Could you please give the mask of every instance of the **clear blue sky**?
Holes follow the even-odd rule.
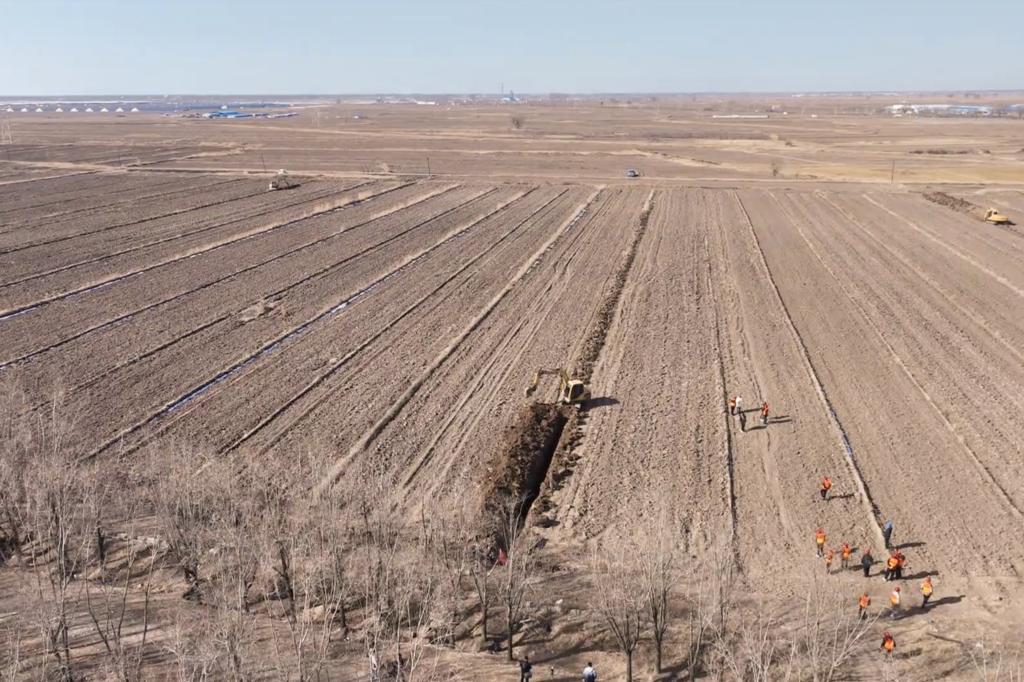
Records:
[[[414,0],[0,0],[0,95],[246,93],[496,92],[500,83],[519,92],[647,92],[827,90],[1024,89],[1024,0],[710,0],[704,1]]]

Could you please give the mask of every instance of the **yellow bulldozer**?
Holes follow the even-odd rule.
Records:
[[[551,375],[557,375],[560,382],[557,403],[561,404],[581,406],[584,402],[590,398],[590,393],[582,380],[570,377],[566,370],[562,368],[542,369],[536,371],[530,385],[526,390],[526,396],[530,398],[536,390],[542,376]]]
[[[984,221],[999,225],[1003,225],[1010,224],[1010,220],[1006,215],[1002,214],[995,208],[989,208],[986,212]]]

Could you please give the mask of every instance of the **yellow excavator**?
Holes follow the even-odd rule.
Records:
[[[1009,224],[1010,222],[1009,218],[1005,215],[1000,213],[994,208],[989,208],[985,215],[985,221],[988,222],[999,225]]]
[[[536,390],[542,376],[549,375],[558,375],[560,382],[557,403],[562,404],[579,406],[590,398],[590,393],[582,380],[571,378],[564,368],[542,369],[537,370],[530,385],[526,390],[526,397],[532,396]]]

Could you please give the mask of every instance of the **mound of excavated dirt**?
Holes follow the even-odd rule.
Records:
[[[523,407],[514,422],[506,428],[495,449],[491,473],[484,487],[482,506],[487,519],[500,519],[503,507],[511,500],[519,501],[521,515],[525,515],[540,489],[567,420],[566,408],[552,404],[533,402]]]
[[[972,203],[963,199],[949,195],[943,192],[933,192],[929,193],[924,193],[924,197],[930,201],[974,217],[980,217],[982,211],[979,207]]]

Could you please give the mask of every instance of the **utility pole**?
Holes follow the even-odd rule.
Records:
[[[268,172],[267,171],[266,165],[263,153],[261,153],[260,156],[263,169],[264,173]]]
[[[427,174],[428,178],[431,175],[430,164],[429,156],[427,157],[426,158],[426,166]]]
[[[894,184],[895,169],[896,161],[894,158],[892,161],[891,173],[890,184]]]

